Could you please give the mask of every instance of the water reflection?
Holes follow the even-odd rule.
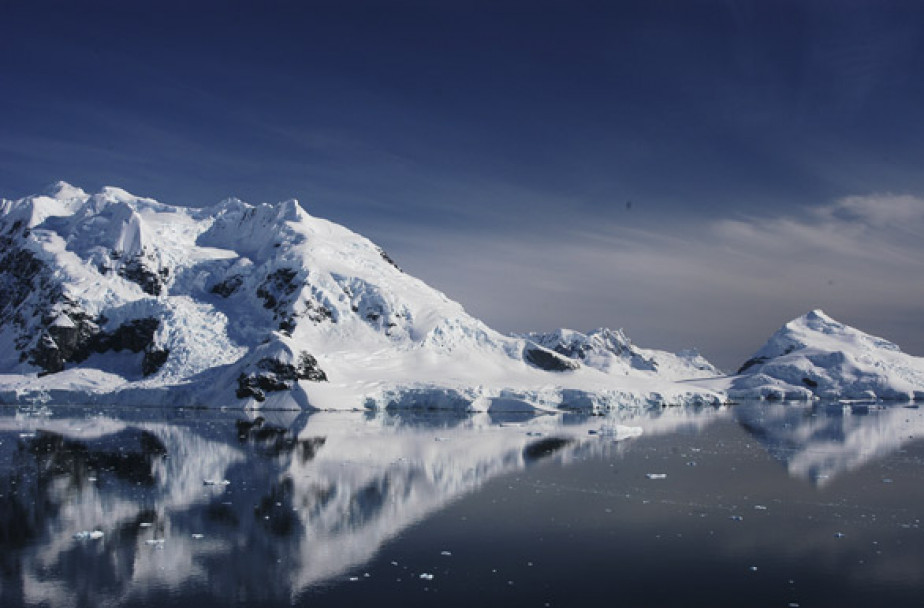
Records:
[[[736,418],[741,426],[752,435],[776,458],[784,463],[790,475],[823,486],[841,474],[853,470],[896,451],[909,442],[924,436],[924,412],[915,406],[863,404],[776,404],[759,402],[742,404],[734,410]]]
[[[141,410],[57,410],[49,415],[0,410],[0,605],[78,606],[140,602],[159,593],[199,593],[234,604],[263,602],[288,604],[315,585],[348,573],[373,557],[389,539],[491,479],[545,461],[612,456],[632,447],[632,437],[696,432],[722,420],[735,421],[786,465],[791,475],[819,483],[901,447],[924,426],[920,410],[896,408],[886,410],[759,403],[725,408],[699,408],[628,412],[616,417],[599,418],[568,414],[543,417],[474,415],[267,412],[259,414]]]
[[[3,575],[0,606],[42,603],[65,607],[131,601],[154,591],[207,586],[209,595],[237,603],[276,600],[286,603],[310,586],[344,573],[369,559],[389,539],[436,510],[495,477],[546,459],[561,460],[620,449],[629,437],[700,427],[729,414],[725,409],[677,410],[629,413],[616,420],[570,415],[538,417],[352,413],[311,415],[295,412],[269,412],[250,417],[214,412],[107,411],[59,410],[50,415],[6,410],[0,418],[0,550]]]

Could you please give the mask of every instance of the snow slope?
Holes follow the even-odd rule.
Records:
[[[579,339],[584,357],[562,354],[543,336],[504,336],[467,314],[459,304],[400,270],[380,247],[341,226],[309,215],[296,200],[253,206],[233,198],[208,208],[173,207],[111,187],[92,195],[61,182],[46,193],[0,204],[0,402],[65,402],[263,406],[332,409],[415,407],[479,410],[569,409],[602,410],[622,407],[722,401],[723,393],[673,380],[714,374],[714,368],[694,354],[674,355],[632,347],[621,333],[599,330]]]
[[[806,399],[913,400],[924,399],[924,359],[903,353],[897,345],[838,322],[819,310],[814,310],[782,326],[738,371],[738,375],[725,380],[703,384],[719,390],[726,390],[731,398]]]

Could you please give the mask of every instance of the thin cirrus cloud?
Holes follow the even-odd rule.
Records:
[[[781,324],[817,306],[844,322],[897,341],[909,353],[924,354],[921,319],[924,308],[924,243],[918,237],[924,230],[924,199],[906,195],[877,194],[847,197],[787,215],[696,221],[654,230],[615,225],[561,229],[550,227],[503,234],[435,233],[428,238],[392,239],[390,245],[409,270],[461,301],[469,311],[500,330],[519,332],[568,326],[585,331],[598,326],[623,327],[639,345],[675,349],[696,346],[723,368],[735,368]]]

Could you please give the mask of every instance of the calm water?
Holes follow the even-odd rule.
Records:
[[[924,415],[915,408],[745,404],[727,408],[670,409],[604,418],[576,416],[515,417],[275,412],[254,413],[184,410],[58,408],[50,412],[0,409],[0,606],[345,606],[350,605],[469,606],[919,606],[924,588],[924,441]]]

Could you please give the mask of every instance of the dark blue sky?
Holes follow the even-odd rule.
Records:
[[[902,194],[916,210],[924,188],[924,5],[916,2],[785,1],[487,2],[0,2],[0,196],[17,199],[61,178],[89,190],[112,184],[171,204],[207,205],[231,195],[256,203],[298,197],[310,212],[345,224],[384,245],[407,269],[440,288],[500,330],[623,326],[640,344],[673,348],[694,344],[728,367],[754,350],[782,322],[815,306],[924,354],[919,293],[891,290],[890,304],[857,303],[868,278],[829,249],[796,259],[791,247],[761,252],[757,258],[780,257],[774,268],[802,269],[793,276],[740,262],[754,253],[747,241],[731,243],[725,220],[782,228],[800,224],[823,234],[863,227],[869,217],[832,228],[822,216],[846,197],[867,197],[892,209]],[[868,271],[878,279],[892,271],[898,284],[913,268],[881,261]],[[895,231],[877,233],[884,248]]]

